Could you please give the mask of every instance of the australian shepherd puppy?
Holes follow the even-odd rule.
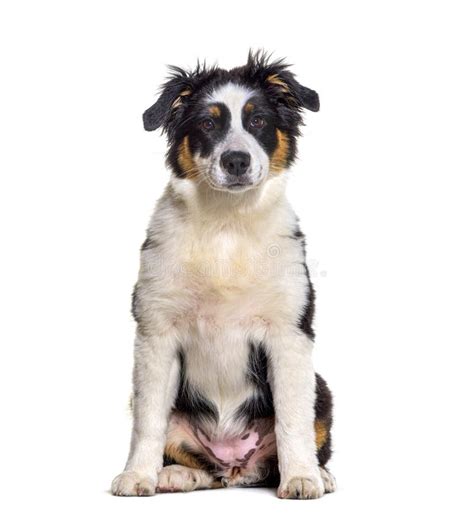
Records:
[[[335,489],[334,479],[325,467],[331,455],[331,395],[324,380],[315,374],[312,366],[314,294],[305,259],[305,242],[296,217],[285,195],[286,171],[295,159],[303,109],[319,111],[318,93],[300,84],[283,61],[272,62],[263,53],[251,54],[246,65],[229,70],[199,66],[193,72],[174,68],[156,103],[143,113],[144,125],[148,132],[161,128],[169,139],[167,162],[172,172],[169,184],[155,208],[141,252],[141,266],[133,297],[133,314],[137,324],[134,359],[133,428],[129,457],[124,470],[112,483],[113,495],[130,496],[231,486],[277,486],[279,498],[314,499]]]

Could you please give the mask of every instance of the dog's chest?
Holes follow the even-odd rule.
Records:
[[[265,247],[258,241],[228,233],[222,232],[211,237],[190,239],[183,244],[177,255],[179,259],[181,275],[175,280],[181,289],[179,292],[180,306],[183,310],[177,322],[179,326],[190,327],[195,335],[212,335],[224,333],[223,326],[230,333],[234,330],[260,325],[268,312],[268,306],[276,295],[275,283],[269,275],[270,270],[275,267],[276,260],[265,254]]]
[[[189,242],[182,248],[181,255],[183,277],[179,279],[181,297],[180,308],[184,310],[175,324],[181,336],[181,343],[186,363],[186,376],[191,386],[195,388],[219,410],[219,426],[225,429],[233,423],[236,410],[243,402],[252,396],[253,388],[248,379],[250,349],[253,338],[264,333],[270,301],[274,298],[271,293],[273,285],[266,274],[265,264],[268,259],[261,252],[261,245],[249,240],[239,239],[232,235],[220,234],[204,242],[196,240]]]

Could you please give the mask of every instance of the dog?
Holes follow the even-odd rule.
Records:
[[[284,60],[274,60],[262,51],[250,53],[246,65],[228,70],[199,64],[193,72],[174,67],[157,100],[143,115],[145,131],[163,130],[168,140],[167,163],[173,174],[155,209],[141,251],[141,266],[132,301],[132,312],[136,322],[133,381],[133,428],[129,456],[124,471],[112,481],[112,494],[120,496],[146,496],[161,492],[179,491],[236,486],[276,486],[278,498],[313,499],[335,490],[335,480],[326,467],[331,454],[332,397],[327,385],[312,367],[314,292],[305,258],[305,239],[296,217],[285,196],[286,172],[295,160],[303,110],[319,111],[319,96],[314,90],[300,85]]]

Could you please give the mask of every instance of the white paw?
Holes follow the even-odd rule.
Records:
[[[335,478],[334,477],[327,469],[321,467],[320,470],[321,476],[324,484],[325,492],[327,493],[331,493],[335,491],[337,487]]]
[[[176,464],[164,467],[160,472],[158,476],[158,481],[156,489],[160,492],[187,492],[195,490],[199,488],[207,488],[211,485],[213,478],[209,474],[202,470],[190,468]]]
[[[322,477],[318,475],[318,477],[294,477],[283,483],[279,487],[277,493],[278,497],[284,499],[316,499],[321,497],[324,495],[325,489]]]
[[[124,471],[113,480],[111,490],[113,495],[120,496],[150,496],[155,494],[156,479],[148,475],[139,473],[132,471]]]

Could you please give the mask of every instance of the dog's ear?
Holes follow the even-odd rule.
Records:
[[[165,130],[169,129],[173,122],[177,121],[183,113],[185,106],[193,92],[194,85],[191,75],[182,69],[177,67],[171,67],[172,74],[162,88],[161,93],[157,101],[143,113],[143,121],[145,130],[149,131],[153,131],[161,127]]]
[[[262,51],[258,51],[254,53],[250,50],[248,58],[247,68],[250,74],[257,78],[260,83],[268,92],[271,98],[278,102],[283,103],[290,107],[303,108],[316,112],[318,111],[320,106],[318,94],[313,90],[300,84],[296,79],[293,73],[288,70],[289,66],[283,59],[271,61],[269,55]]]
[[[286,102],[289,104],[304,108],[314,112],[318,112],[320,107],[319,98],[317,92],[300,84],[292,73],[286,70],[279,71],[281,72],[267,74],[266,82],[274,89],[275,93],[281,96],[282,101]]]

